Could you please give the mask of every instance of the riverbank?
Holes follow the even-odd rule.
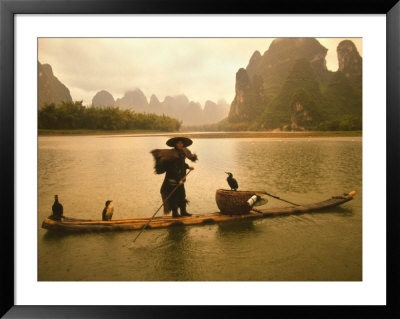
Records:
[[[63,130],[51,129],[38,129],[38,136],[47,135],[53,136],[72,135],[110,135],[139,134],[141,135],[146,134],[158,134],[163,132],[158,131],[146,130],[101,130],[79,129]]]
[[[193,138],[301,138],[324,137],[362,137],[362,131],[313,131],[291,132],[244,131],[234,132],[161,132],[157,131],[135,130],[109,131],[99,130],[38,130],[38,136],[53,136],[76,135],[96,135],[141,136],[152,136],[156,135],[161,136],[179,136],[184,135]]]
[[[319,131],[297,132],[274,132],[244,131],[242,132],[197,132],[177,134],[168,134],[174,136],[182,135],[194,138],[301,138],[324,137],[362,137],[362,131],[325,131],[327,132]]]

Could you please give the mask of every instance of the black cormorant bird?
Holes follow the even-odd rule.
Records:
[[[58,199],[58,195],[55,195],[55,200],[52,206],[53,217],[58,220],[60,220],[63,215],[63,207],[61,203],[59,203]]]
[[[105,203],[105,208],[103,209],[102,216],[102,221],[111,220],[113,213],[114,208],[112,204],[110,203],[112,202],[111,200],[107,200]]]
[[[238,188],[238,184],[236,180],[235,178],[234,180],[232,173],[228,172],[224,172],[229,175],[227,179],[227,181],[231,189],[232,190],[236,191]]]

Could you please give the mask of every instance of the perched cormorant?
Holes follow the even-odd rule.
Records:
[[[111,200],[107,200],[105,203],[105,208],[103,209],[102,216],[102,220],[104,221],[111,220],[113,213],[114,208]]]
[[[52,206],[53,217],[58,220],[60,220],[63,215],[63,208],[62,204],[59,203],[58,199],[58,195],[55,195],[55,200]]]
[[[228,172],[224,172],[229,175],[227,179],[227,181],[231,189],[232,190],[236,191],[238,188],[238,184],[236,180],[235,178],[234,180],[232,173]]]

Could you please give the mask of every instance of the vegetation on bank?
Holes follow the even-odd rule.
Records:
[[[313,125],[308,126],[306,125],[301,129],[292,129],[286,124],[282,124],[278,125],[278,130],[285,131],[304,131],[302,130],[311,131],[362,131],[362,120],[361,116],[345,114],[342,117],[334,119],[322,121]],[[210,130],[227,131],[265,131],[270,129],[265,128],[263,122],[257,121],[245,121],[233,123],[226,121],[222,121],[219,123],[210,125],[198,126],[199,130],[210,131]],[[270,116],[268,121],[272,121],[275,119],[276,123],[282,120],[277,119],[282,113],[277,112],[275,116]]]
[[[300,58],[295,64],[279,88],[275,82],[270,79],[268,83],[263,83],[258,76],[250,78],[244,69],[238,74],[237,81],[242,92],[240,103],[236,101],[236,108],[232,107],[227,121],[220,122],[218,126],[225,130],[233,131],[250,130],[268,130],[279,129],[283,131],[309,130],[316,131],[337,131],[362,130],[362,83],[361,76],[347,78],[343,72],[329,72],[318,75],[314,72],[310,62]],[[279,72],[276,76],[280,76]]]
[[[142,113],[136,113],[131,110],[123,110],[116,107],[87,107],[82,105],[82,101],[77,102],[64,102],[58,105],[53,103],[47,104],[38,111],[38,126],[39,130],[91,130],[114,131],[133,130],[170,132],[179,131],[182,122],[170,117],[163,115],[148,114]]]
[[[87,107],[82,105],[82,102],[64,102],[58,105],[52,104],[46,104],[43,108],[38,111],[38,135],[93,135],[116,134],[142,134],[168,132],[227,132],[241,132],[252,131],[256,133],[274,133],[289,133],[294,132],[282,130],[279,132],[268,130],[249,122],[232,123],[225,119],[217,123],[198,126],[182,126],[182,122],[178,120],[164,115],[160,115],[141,113],[136,113],[130,110],[123,110],[116,107]],[[361,136],[361,124],[357,118],[348,115],[339,120],[334,120],[327,122],[321,122],[318,127],[313,130],[306,130],[308,135],[317,136]],[[303,131],[297,131],[299,134]]]
[[[243,131],[266,132],[271,132],[271,130],[267,130],[262,128],[258,123],[250,122],[231,123],[226,120],[219,122],[220,123],[195,126],[188,126],[182,125],[181,131],[213,132],[219,131],[222,132],[239,132]],[[319,134],[326,132],[340,132],[341,135],[348,131],[347,135],[351,136],[353,131],[357,134],[362,131],[361,119],[348,115],[339,120],[336,120],[321,122],[318,127],[310,128],[304,131],[311,132],[315,132]],[[303,130],[288,130],[283,129],[279,130],[274,130],[274,132],[303,132]]]
[[[362,137],[362,131],[314,131],[292,132],[275,132],[261,131],[257,132],[251,131],[241,131],[239,132],[204,132],[206,133],[199,132],[195,133],[189,132],[184,135],[193,138],[280,138],[310,138],[327,137],[331,138],[338,137]]]
[[[108,130],[88,129],[38,129],[38,135],[47,135],[51,136],[52,135],[118,135],[139,134],[150,134],[165,133],[165,131],[153,130]]]
[[[313,131],[291,132],[251,131],[238,131],[234,132],[216,131],[193,131],[183,130],[180,132],[167,132],[139,130],[119,130],[115,131],[105,130],[54,130],[38,129],[38,136],[83,135],[138,135],[165,134],[171,136],[178,136],[182,134],[191,138],[301,138],[324,137],[362,137],[362,131]]]

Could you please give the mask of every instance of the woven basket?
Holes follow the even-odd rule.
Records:
[[[256,193],[249,191],[235,191],[220,189],[216,190],[216,202],[219,209],[222,214],[227,214],[231,215],[236,214],[244,214],[249,212],[251,208],[246,201]]]

